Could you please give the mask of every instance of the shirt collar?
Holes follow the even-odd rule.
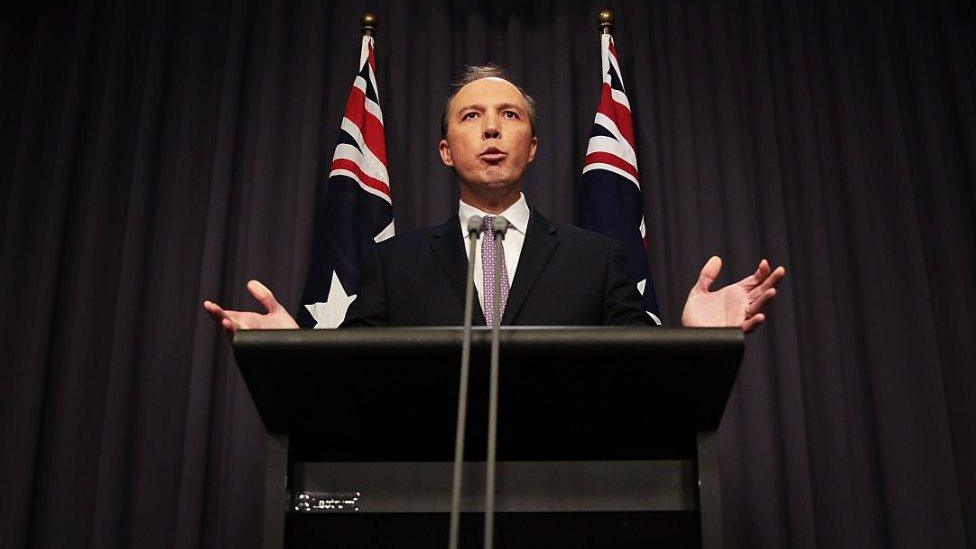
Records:
[[[487,215],[499,215],[504,217],[510,222],[510,229],[514,229],[524,235],[526,231],[530,215],[530,211],[523,193],[520,193],[520,197],[515,203],[499,214],[491,214],[483,211],[462,201],[459,201],[459,217],[462,233],[466,237],[468,219],[473,216],[483,217]]]

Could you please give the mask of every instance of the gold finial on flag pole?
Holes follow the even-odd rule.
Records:
[[[376,16],[371,12],[366,12],[361,19],[361,23],[362,33],[369,36],[375,36],[376,26]]]
[[[599,24],[600,34],[611,34],[613,26],[613,15],[612,11],[608,9],[604,9],[599,12],[598,16],[598,20]]]

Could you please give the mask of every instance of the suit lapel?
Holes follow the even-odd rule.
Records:
[[[430,244],[432,251],[443,269],[448,279],[460,298],[463,307],[465,296],[467,268],[467,259],[458,219],[455,215],[435,230]],[[473,325],[485,325],[486,321],[478,301],[477,295],[475,295],[473,306]]]
[[[559,244],[555,228],[549,220],[536,211],[532,210],[522,250],[502,320],[502,325],[509,325],[518,313],[526,298],[552,254]]]

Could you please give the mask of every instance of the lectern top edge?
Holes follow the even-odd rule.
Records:
[[[522,345],[545,344],[569,344],[575,347],[593,345],[639,344],[677,348],[692,346],[699,348],[740,348],[744,346],[744,335],[739,328],[679,328],[661,327],[655,328],[633,327],[528,327],[502,327],[502,341]],[[334,330],[238,330],[233,337],[233,346],[237,349],[255,346],[276,346],[315,345],[331,343],[417,344],[425,342],[430,344],[443,345],[456,341],[460,345],[462,334],[462,327],[393,327],[389,328],[358,328]],[[490,328],[477,326],[474,330],[473,345],[487,345],[490,339]]]

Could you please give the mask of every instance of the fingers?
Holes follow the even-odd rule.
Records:
[[[205,310],[224,328],[228,335],[232,335],[239,327],[233,318],[234,316],[234,311],[226,311],[214,302],[208,300],[203,303]]]
[[[769,263],[766,259],[762,259],[753,275],[744,279],[739,283],[745,285],[750,302],[746,309],[746,319],[742,325],[742,330],[746,333],[751,332],[764,322],[766,318],[763,312],[766,306],[778,294],[776,287],[786,274],[786,267],[780,266],[772,271]]]
[[[770,271],[769,263],[764,258],[760,263],[756,272],[740,281],[747,291],[750,298],[754,300],[760,296],[767,290],[771,288],[775,288],[781,280],[785,277],[786,271],[785,267],[779,266],[774,270]]]
[[[207,312],[211,314],[217,321],[227,318],[227,314],[220,306],[213,302],[208,300],[203,302],[203,306]]]
[[[758,291],[762,291],[764,292],[768,289],[776,287],[781,280],[785,277],[786,273],[785,267],[779,266],[766,277],[762,282],[758,288]]]
[[[761,282],[767,278],[770,273],[770,267],[768,262],[766,259],[762,259],[759,264],[756,271],[752,276],[756,278],[757,282]]]
[[[751,317],[742,324],[742,329],[744,333],[749,333],[756,329],[765,319],[765,315],[761,313]]]
[[[720,273],[722,265],[722,261],[720,257],[716,256],[712,256],[706,263],[701,270],[699,278],[694,289],[696,289],[702,292],[707,292],[712,284],[716,280]]]
[[[281,306],[272,293],[270,289],[257,280],[250,280],[247,284],[247,289],[251,294],[266,310],[269,313],[276,311]]]
[[[765,307],[777,294],[776,288],[767,288],[760,297],[749,305],[746,310],[746,319],[741,326],[744,333],[750,333],[765,321],[765,316],[763,312]]]
[[[228,335],[232,335],[238,328],[234,322],[227,318],[226,318],[221,321],[222,328],[224,328]]]
[[[748,317],[757,315],[762,313],[766,304],[776,296],[777,292],[776,288],[769,288],[757,299],[751,303],[749,305],[746,310],[746,316]]]

